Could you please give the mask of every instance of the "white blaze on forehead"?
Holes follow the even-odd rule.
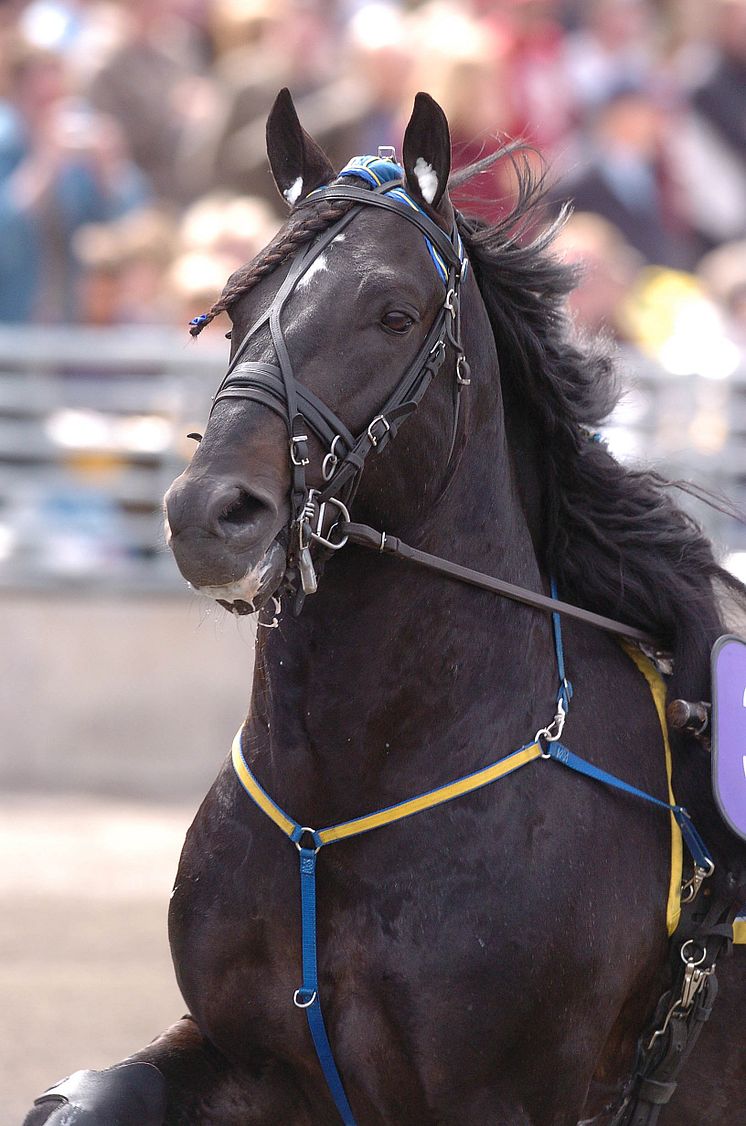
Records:
[[[421,193],[426,202],[432,203],[438,189],[438,181],[437,176],[432,167],[423,157],[418,157],[414,166],[414,172],[417,178]]]
[[[302,288],[308,285],[315,275],[327,269],[327,264],[326,255],[322,254],[314,260],[298,282],[298,288]]]
[[[303,188],[303,181],[301,177],[298,177],[283,193],[284,196],[289,204],[294,204],[299,198]]]

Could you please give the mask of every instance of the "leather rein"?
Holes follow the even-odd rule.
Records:
[[[296,593],[295,611],[300,612],[305,596],[316,592],[318,580],[310,549],[311,544],[329,555],[349,542],[402,559],[439,574],[550,613],[556,612],[659,651],[658,643],[646,632],[621,622],[429,554],[407,544],[395,536],[351,521],[349,510],[358,488],[367,457],[384,449],[406,418],[415,411],[450,351],[453,362],[453,427],[449,457],[450,464],[456,442],[461,392],[471,381],[461,337],[460,287],[469,265],[455,221],[449,237],[411,198],[403,187],[403,170],[392,161],[377,160],[372,166],[378,171],[373,189],[338,183],[313,192],[296,210],[319,199],[352,202],[352,208],[297,254],[271,305],[246,332],[214,397],[211,413],[219,401],[231,398],[251,400],[266,406],[286,421],[291,475],[288,562],[284,584]],[[296,379],[280,321],[283,309],[312,264],[367,205],[396,213],[422,231],[447,293],[421,348],[379,411],[359,434],[354,435],[332,409]],[[278,362],[248,361],[242,359],[252,338],[264,325],[268,327]],[[308,439],[311,430],[327,452],[322,463],[323,488],[313,489],[306,482],[306,468],[310,463]],[[366,169],[352,164],[340,174],[366,179]],[[379,182],[382,168],[389,178]]]

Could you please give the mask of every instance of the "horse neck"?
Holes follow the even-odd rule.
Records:
[[[387,557],[348,546],[329,562],[316,595],[308,598],[298,620],[284,616],[277,630],[259,630],[253,694],[247,734],[254,764],[278,801],[312,824],[347,817],[386,799],[392,774],[405,797],[408,777],[414,791],[481,766],[480,752],[463,728],[479,733],[487,712],[507,742],[496,746],[493,757],[526,741],[549,716],[556,682],[550,626],[546,617],[517,604],[442,578]],[[540,590],[541,578],[516,482],[521,467],[511,463],[503,424],[496,359],[491,350],[474,378],[481,395],[466,423],[468,438],[455,476],[419,535],[417,547],[514,582]],[[441,747],[447,766],[431,763]]]

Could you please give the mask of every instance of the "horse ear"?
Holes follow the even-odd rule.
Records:
[[[266,129],[268,158],[273,176],[279,190],[288,204],[292,206],[318,187],[331,181],[336,173],[321,147],[301,127],[289,89],[283,88],[278,95],[270,112]]]
[[[421,92],[416,95],[412,115],[406,129],[403,144],[403,160],[409,193],[419,202],[428,206],[433,210],[437,209],[446,190],[450,171],[451,151],[449,128],[444,111],[430,95]]]

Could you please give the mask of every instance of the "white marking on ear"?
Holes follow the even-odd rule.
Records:
[[[417,178],[421,193],[426,202],[432,203],[438,189],[438,178],[431,165],[422,157],[418,157],[414,166],[414,172]]]
[[[298,288],[306,288],[316,274],[327,269],[326,255],[322,254],[312,262],[310,266],[297,283]]]
[[[283,193],[284,196],[289,204],[293,205],[299,198],[303,188],[303,181],[302,177],[298,177]]]

